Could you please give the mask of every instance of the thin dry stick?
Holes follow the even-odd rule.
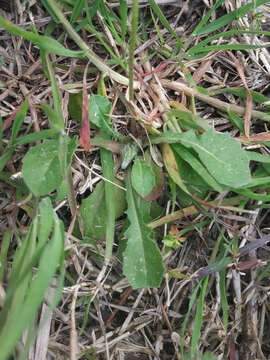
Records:
[[[79,286],[78,284],[75,288],[72,300],[71,308],[70,327],[70,359],[73,360],[77,360],[78,352],[78,345],[76,328],[75,311],[76,311],[75,308],[77,297],[78,292],[79,288]]]

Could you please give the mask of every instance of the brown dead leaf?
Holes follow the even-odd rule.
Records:
[[[88,63],[85,70],[84,74],[83,83],[83,90],[82,111],[82,121],[80,131],[80,144],[84,149],[86,151],[90,151],[91,146],[90,143],[90,128],[89,111],[88,96],[87,91],[86,76],[89,63]]]

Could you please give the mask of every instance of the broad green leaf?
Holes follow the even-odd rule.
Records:
[[[82,201],[79,211],[83,221],[84,229],[84,235],[96,239],[104,239],[106,232],[106,207],[104,206],[105,202],[105,188],[104,181],[102,181],[97,184],[92,194]],[[122,216],[126,208],[125,191],[115,186],[115,198],[118,200],[114,202],[115,210],[115,218]],[[121,186],[123,185],[119,180],[115,180],[115,183]]]
[[[217,191],[221,193],[224,191],[224,188],[217,183],[215,179],[211,176],[205,168],[197,158],[183,146],[180,144],[174,144],[176,145],[172,145],[172,149],[186,162],[192,167],[194,171],[198,173],[198,174],[205,182],[207,184],[212,188]]]
[[[182,129],[187,130],[193,129],[196,130],[206,130],[204,131],[211,129],[211,127],[206,120],[197,115],[193,114],[190,112],[178,109],[168,111],[168,115],[172,115],[176,116],[179,120],[179,124]]]
[[[82,102],[83,96],[82,91],[78,93],[71,93],[69,96],[68,110],[70,115],[72,119],[76,120],[77,122],[81,122],[82,116]]]
[[[89,114],[90,124],[94,124],[108,135],[112,136],[121,140],[125,139],[125,138],[116,132],[113,128],[112,124],[110,120],[111,102],[109,101],[107,97],[100,95],[92,95],[89,101]]]
[[[109,116],[111,109],[111,103],[108,99],[107,97],[100,95],[92,95],[89,101],[89,113],[90,123],[92,123],[103,130],[109,135],[111,135],[114,131],[110,122],[110,116]]]
[[[34,195],[39,196],[45,195],[56,189],[60,185],[62,181],[61,166],[58,155],[59,149],[59,142],[56,140],[45,140],[43,143],[31,148],[28,152],[23,159],[23,163],[22,172],[24,180],[27,185]]]
[[[98,127],[108,131],[110,135],[112,126],[109,122],[109,116],[111,109],[111,103],[106,96],[99,95],[93,94],[95,95],[92,95],[89,101],[89,115],[91,123],[95,124]]]
[[[153,159],[153,157],[157,156],[157,155],[154,150],[154,147],[152,147],[152,153],[149,148],[144,154],[145,160],[146,162],[150,167],[155,177],[155,185],[151,191],[147,196],[143,197],[143,199],[147,201],[151,201],[151,202],[157,199],[162,193],[164,182],[164,177],[162,168],[155,163]]]
[[[162,257],[157,245],[154,240],[152,231],[146,224],[142,214],[139,210],[137,203],[137,197],[132,188],[131,181],[131,176],[129,172],[126,180],[128,208],[127,213],[130,224],[125,234],[128,240],[127,241],[126,247],[123,253],[123,273],[128,279],[133,288],[152,287],[159,287],[162,278],[164,270],[162,262]]]
[[[174,155],[173,151],[169,145],[170,144],[164,143],[162,147],[163,159],[166,168],[168,172],[168,173],[172,179],[182,190],[188,194],[189,194],[189,192],[187,188],[182,179],[181,174],[179,171],[178,165]]]
[[[233,187],[239,187],[248,184],[251,180],[249,165],[249,160],[246,152],[242,149],[240,144],[235,140],[231,138],[228,134],[218,133],[212,130],[208,130],[199,137],[195,135],[194,131],[191,130],[181,135],[181,142],[184,146],[193,148],[198,154],[200,159],[211,174],[219,183]]]
[[[155,175],[150,165],[147,164],[142,157],[137,157],[133,165],[131,173],[131,182],[133,187],[138,194],[143,198],[150,194],[156,185]]]
[[[137,155],[139,151],[139,147],[137,143],[135,142],[131,143],[129,143],[123,146],[122,151],[121,149],[122,160],[121,167],[123,170],[127,168],[128,166]]]

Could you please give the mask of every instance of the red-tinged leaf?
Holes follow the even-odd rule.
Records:
[[[23,105],[24,104],[22,104],[18,106],[14,111],[9,118],[4,121],[3,126],[3,131],[5,131],[12,123],[16,116],[16,115]]]
[[[234,360],[236,359],[235,348],[235,343],[234,334],[231,334],[229,342],[229,358],[230,360]]]
[[[260,262],[260,260],[256,259],[250,259],[250,260],[242,262],[237,264],[237,268],[240,272],[241,271],[247,270],[259,264]]]
[[[89,107],[87,90],[86,77],[88,66],[89,65],[87,65],[85,70],[83,82],[83,91],[82,112],[82,120],[80,132],[80,144],[84,149],[86,151],[90,151],[91,146],[90,143],[90,130],[89,111]]]
[[[238,59],[229,51],[227,51],[228,54],[232,59],[234,63],[238,73],[247,91],[246,106],[244,118],[244,128],[246,137],[249,138],[252,110],[252,96],[248,88],[248,87],[245,76],[243,67]]]

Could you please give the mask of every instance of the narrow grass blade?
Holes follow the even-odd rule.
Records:
[[[182,354],[183,354],[184,346],[184,340],[185,332],[188,321],[190,317],[190,314],[194,304],[197,297],[197,294],[200,288],[201,284],[203,280],[201,279],[199,283],[195,288],[190,298],[187,312],[184,319],[181,329],[181,338],[180,345]]]
[[[268,0],[255,0],[225,15],[221,17],[207,25],[203,27],[200,26],[199,30],[193,32],[193,35],[198,35],[207,34],[211,32],[215,31],[225,26],[233,21],[233,20],[238,19],[246,15],[249,11],[258,7],[270,1]],[[218,1],[219,5],[220,5],[221,1]]]
[[[7,162],[12,155],[13,152],[13,148],[10,148],[6,150],[3,155],[0,156],[0,173],[3,170]]]
[[[196,312],[193,328],[193,330],[191,342],[191,358],[193,359],[195,355],[200,336],[201,329],[202,323],[202,317],[204,304],[204,300],[208,282],[209,276],[207,276],[203,281],[203,283],[198,302]]]
[[[1,243],[0,256],[0,283],[2,283],[6,266],[7,260],[7,255],[11,239],[11,229],[7,229],[4,235]],[[1,306],[3,305],[2,303]]]
[[[169,32],[170,34],[174,36],[174,37],[177,41],[179,47],[182,48],[183,48],[183,44],[181,40],[174,30],[173,30],[171,26],[157,4],[156,4],[155,0],[148,0],[151,7],[156,14],[163,25]]]
[[[223,315],[223,324],[225,331],[227,331],[228,323],[228,305],[226,289],[226,270],[222,270],[220,273],[220,284],[221,300],[221,304]]]
[[[64,121],[62,111],[62,103],[59,89],[56,80],[53,67],[49,58],[49,54],[45,52],[45,58],[48,71],[52,88],[53,101],[54,107],[54,111],[56,112],[56,116],[51,118],[50,120],[54,120],[55,122],[54,124],[56,128],[60,131],[61,131],[65,128]]]
[[[1,114],[0,115],[0,149],[2,149],[3,139],[3,122]]]
[[[85,3],[85,0],[77,0],[74,5],[70,19],[71,24],[73,24],[78,18],[81,14]]]
[[[132,13],[132,22],[130,38],[129,49],[129,59],[128,63],[129,69],[129,101],[133,101],[134,95],[134,87],[133,83],[134,75],[134,54],[136,42],[137,37],[138,23],[139,5],[138,0],[133,0]]]
[[[14,143],[18,134],[25,119],[28,109],[29,104],[28,99],[26,99],[20,109],[17,113],[14,119],[12,128],[12,132],[8,146],[12,146]]]
[[[54,139],[60,134],[54,129],[51,129],[47,130],[41,130],[38,132],[33,133],[23,136],[17,140],[15,141],[14,146],[37,142],[41,140],[48,139]]]
[[[237,30],[230,30],[228,31],[216,34],[212,36],[208,37],[189,49],[186,54],[195,54],[197,53],[199,49],[206,49],[205,45],[212,42],[213,41],[219,39],[225,39],[229,38],[234,35],[241,35],[245,34],[256,35],[265,35],[269,37],[270,33],[269,31],[263,31]]]
[[[270,46],[270,44],[258,45],[241,44],[233,43],[234,44],[221,45],[223,44],[215,45],[211,45],[194,49],[194,48],[189,50],[188,53],[191,55],[203,53],[207,53],[211,51],[230,50],[244,50],[253,49],[266,48]]]
[[[202,19],[200,22],[196,27],[192,33],[193,36],[197,36],[202,28],[207,22],[218,7],[220,7],[224,0],[218,0],[214,5],[207,13]]]
[[[121,38],[122,42],[124,41],[127,30],[127,22],[128,8],[126,0],[120,0],[120,5],[119,12],[120,10],[121,24],[120,22],[121,28]]]
[[[114,185],[106,181],[105,184],[105,193],[106,215],[106,242],[105,261],[108,263],[112,255],[112,251],[114,239],[115,227],[115,201],[117,200],[115,197],[115,190]],[[103,172],[103,176],[111,182],[115,182],[114,169],[114,164],[113,157],[112,153],[108,150],[104,149],[100,149],[101,161]]]

